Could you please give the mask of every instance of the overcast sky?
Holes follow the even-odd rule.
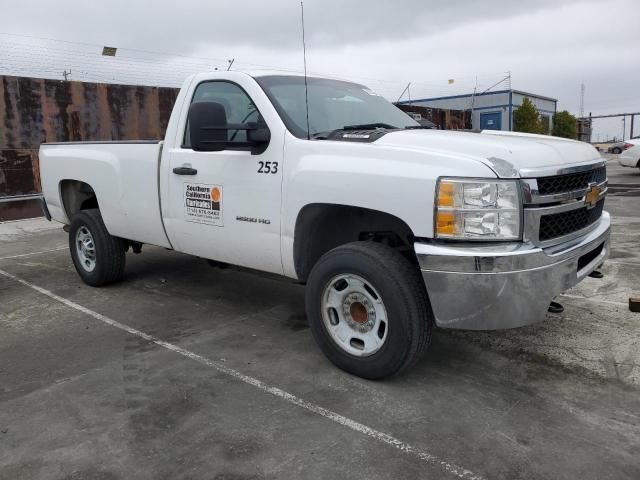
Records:
[[[578,114],[581,82],[585,84],[585,113],[617,113],[623,111],[640,111],[640,0],[542,0],[532,1],[494,0],[396,0],[305,0],[308,71],[349,78],[368,85],[391,100],[396,100],[409,81],[411,98],[470,93],[476,85],[481,92],[511,73],[513,88],[558,98],[560,108]],[[263,67],[302,70],[300,7],[299,0],[158,0],[152,1],[24,0],[0,0],[0,72],[60,78],[64,69],[72,69],[71,79],[113,81],[177,86],[186,75],[209,68],[226,68],[227,59],[235,58],[234,69]],[[595,122],[595,135],[622,135],[621,119]],[[99,56],[102,44],[120,48],[116,59]],[[636,135],[640,135],[640,117],[636,120]]]

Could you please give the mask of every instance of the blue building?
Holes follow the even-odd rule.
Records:
[[[552,126],[553,116],[557,110],[557,99],[534,94],[517,90],[510,89],[473,94],[447,96],[403,101],[398,103],[430,108],[472,111],[472,129],[504,130],[509,131],[513,130],[513,110],[523,103],[524,98],[529,98],[537,109],[543,123],[550,133]]]

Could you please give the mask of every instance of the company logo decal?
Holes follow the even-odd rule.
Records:
[[[199,184],[184,183],[184,198],[185,220],[196,223],[206,224],[216,226],[223,226],[223,189],[221,185]]]

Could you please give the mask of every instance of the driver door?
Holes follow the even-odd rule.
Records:
[[[243,130],[229,130],[222,134],[229,146],[221,151],[196,151],[192,148],[187,120],[182,145],[168,151],[168,204],[165,213],[165,225],[172,244],[178,251],[214,260],[281,274],[280,230],[283,136],[273,136],[262,153],[254,154],[246,147],[247,132]],[[207,101],[222,105],[228,125],[262,121],[259,109],[247,92],[237,84],[229,81],[205,81],[196,86],[191,103]]]

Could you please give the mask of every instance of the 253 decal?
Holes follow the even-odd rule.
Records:
[[[259,173],[268,174],[276,174],[278,171],[278,162],[272,161],[263,162],[265,161],[259,161],[258,164],[258,168],[257,172]]]

